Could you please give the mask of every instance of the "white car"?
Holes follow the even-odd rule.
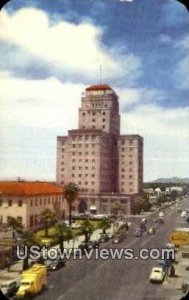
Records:
[[[186,218],[187,214],[187,212],[186,211],[182,211],[181,216],[181,217]]]
[[[150,281],[153,282],[162,283],[165,277],[165,272],[162,267],[153,267],[150,275]]]

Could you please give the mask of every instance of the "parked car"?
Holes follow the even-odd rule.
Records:
[[[16,292],[18,288],[18,284],[17,281],[13,280],[4,280],[6,281],[2,281],[0,284],[0,288],[2,292],[5,296],[12,296]]]
[[[51,261],[51,263],[49,265],[48,269],[52,271],[57,270],[65,266],[66,262],[66,260],[64,259],[58,259]]]
[[[95,248],[99,248],[100,242],[97,240],[92,240],[91,243],[92,243],[92,247]]]
[[[122,234],[118,234],[120,235],[115,235],[115,237],[114,237],[112,242],[115,244],[121,243],[124,239],[124,235]]]
[[[134,236],[137,237],[141,237],[143,234],[143,232],[141,228],[136,228],[136,230],[134,232]]]
[[[159,266],[163,268],[164,270],[169,267],[171,266],[172,262],[172,260],[170,259],[159,259],[157,260],[158,266]]]
[[[82,242],[78,247],[78,249],[80,249],[83,255],[85,252],[85,251],[91,250],[93,248],[93,244],[90,240],[89,242],[85,243],[87,242]]]
[[[161,283],[164,281],[165,276],[165,272],[163,268],[161,267],[153,267],[150,275],[150,281],[156,283],[154,282]]]
[[[108,234],[101,234],[99,241],[102,243],[106,242],[110,239],[109,238]]]
[[[154,227],[149,227],[148,232],[149,235],[155,234],[156,232],[156,228]]]

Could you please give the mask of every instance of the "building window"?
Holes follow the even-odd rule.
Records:
[[[102,128],[105,129],[105,125],[103,125]]]
[[[125,169],[123,168],[120,170],[123,172],[125,172]]]
[[[88,185],[88,182],[86,180],[85,185]]]
[[[44,205],[46,205],[46,199],[44,199]]]
[[[125,148],[121,147],[123,148],[121,148],[122,152],[125,151]]]
[[[125,140],[122,140],[122,145],[126,144],[125,143]]]
[[[82,154],[82,152],[79,152],[80,157]]]
[[[73,157],[75,154],[75,152],[72,152]]]
[[[105,119],[101,120],[104,122],[105,122]]]
[[[124,158],[126,156],[123,155],[120,157]]]
[[[88,155],[88,152],[85,152],[85,155]]]
[[[33,206],[33,200],[31,200],[30,205],[31,206]]]
[[[85,112],[83,112],[83,116],[85,116]]]
[[[80,170],[83,168],[80,166],[77,168]]]
[[[88,162],[88,159],[85,159],[85,162]]]
[[[23,203],[23,201],[21,200],[18,201],[18,206],[21,207]]]
[[[95,119],[92,119],[92,122],[95,122]]]
[[[125,178],[125,176],[123,175],[121,175],[121,178]]]
[[[62,152],[64,152],[64,148],[62,148]]]
[[[95,174],[92,174],[92,177],[95,177]]]
[[[0,206],[2,206],[3,201],[4,200],[0,199]]]
[[[93,117],[96,113],[94,112],[92,113]]]
[[[82,175],[80,174],[78,174],[78,177],[82,177]]]
[[[88,166],[87,167],[86,165],[85,170],[88,170]]]
[[[72,148],[76,148],[76,145],[74,144],[73,143]]]
[[[132,185],[134,183],[130,182],[129,185]]]
[[[61,171],[64,171],[64,168],[61,168]]]
[[[85,177],[88,177],[88,174],[85,174]]]
[[[132,175],[129,175],[129,178],[132,178]]]
[[[73,165],[72,170],[75,170],[75,166],[74,167]]]
[[[106,112],[103,112],[103,115],[106,115]]]
[[[35,206],[39,205],[38,204],[38,200],[36,198],[35,200]]]
[[[75,174],[72,174],[72,177],[75,177]]]
[[[87,144],[85,146],[87,149],[89,145]]]
[[[91,127],[94,129],[97,127],[94,125]]]
[[[31,228],[34,224],[33,215],[30,215],[30,226]]]
[[[133,140],[131,140],[129,141],[130,145],[133,144]]]
[[[8,200],[8,206],[12,206],[12,200],[10,200],[12,199]]]
[[[96,183],[93,181],[90,183],[93,185]]]
[[[132,165],[132,161],[129,161],[129,165]]]

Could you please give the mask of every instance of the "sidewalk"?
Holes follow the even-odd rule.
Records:
[[[175,270],[175,277],[169,277],[165,279],[164,285],[170,288],[175,290],[179,290],[182,292],[181,288],[183,283],[186,282],[188,282],[189,284],[189,271],[185,269],[188,265],[189,267],[189,262],[188,258],[184,258],[181,256],[181,252],[179,251],[176,256],[176,260],[177,262],[178,263],[174,264]]]

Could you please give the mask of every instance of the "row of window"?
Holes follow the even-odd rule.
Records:
[[[87,155],[91,154],[92,155],[96,155],[96,152],[92,151],[90,154],[88,151],[84,152],[77,152],[73,151],[72,154],[74,157],[77,153],[79,156],[83,155]],[[64,158],[64,156],[61,157]]]
[[[95,148],[96,144],[92,143],[86,144],[87,143],[81,144],[82,143],[78,144],[72,144],[72,148],[82,148],[82,146],[86,146],[84,147],[87,148],[90,146],[93,148]],[[62,152],[64,152],[64,149],[62,149]]]
[[[93,111],[92,114],[94,117],[97,113],[96,111]],[[84,118],[86,116],[86,112],[84,112],[82,114]],[[103,110],[102,115],[106,115],[106,111],[105,113]],[[87,114],[90,114],[90,111],[88,111]],[[102,112],[100,111],[98,111],[98,113],[100,113]]]
[[[132,145],[134,141],[132,140],[122,140],[121,143],[123,145],[125,145],[125,143],[130,143],[128,144]]]
[[[41,199],[42,198],[38,199],[31,199],[30,204],[31,207],[35,205],[35,206],[42,205],[51,204],[55,204],[57,202],[61,203],[59,202],[63,201],[63,198],[60,197],[56,199],[52,198],[49,198],[45,199],[47,198]]]
[[[93,126],[90,128],[95,129],[99,129],[99,126],[96,127],[95,125],[91,125]],[[84,125],[82,125],[82,129],[88,128],[88,125],[87,127]],[[107,127],[104,125],[103,124],[101,128],[104,129]]]
[[[13,201],[14,200],[10,199],[7,201],[4,202],[7,203],[7,204],[10,208],[13,204]],[[17,205],[18,203],[19,208],[20,207],[23,205],[23,201],[22,200],[18,200]],[[3,202],[2,198],[1,200],[0,198],[0,206],[2,206]]]

